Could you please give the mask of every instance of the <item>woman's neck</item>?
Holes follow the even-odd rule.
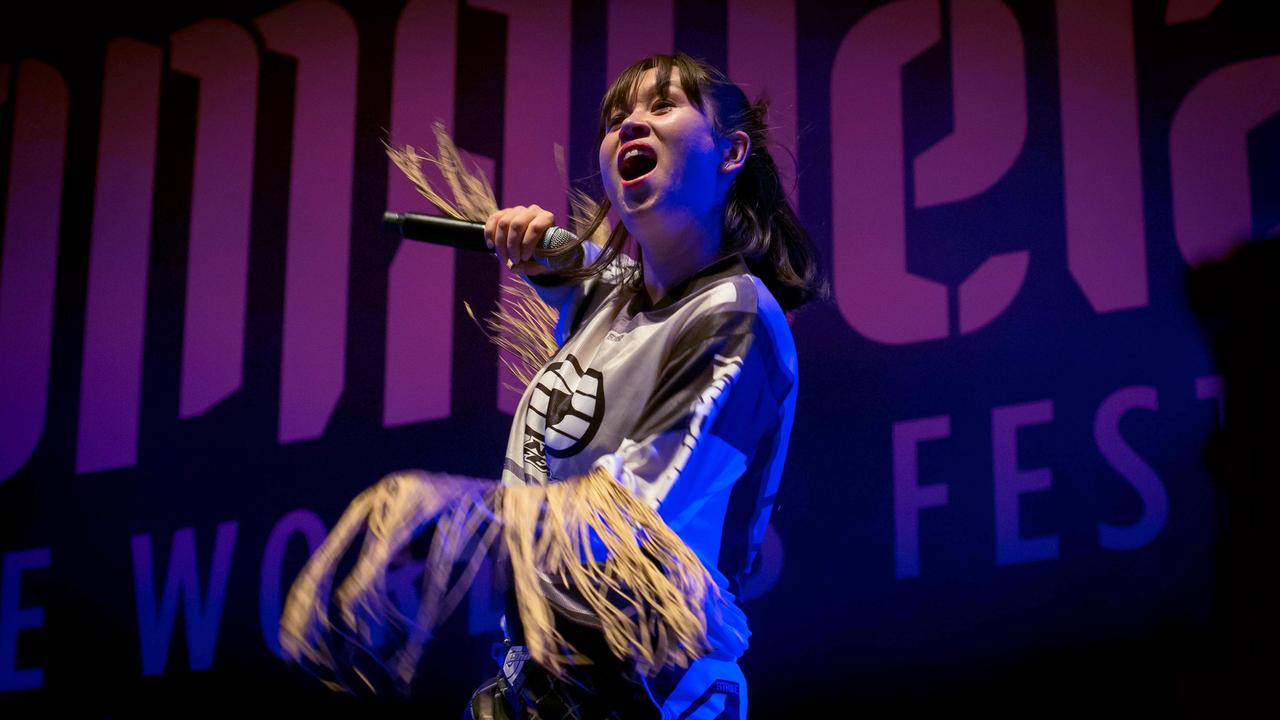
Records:
[[[635,237],[642,250],[642,266],[646,292],[651,304],[665,296],[669,290],[718,258],[721,243],[719,221],[685,225],[675,231],[652,233],[646,237]]]

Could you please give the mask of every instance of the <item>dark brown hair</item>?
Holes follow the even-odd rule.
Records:
[[[597,145],[603,140],[611,113],[632,106],[645,71],[655,69],[657,92],[665,98],[672,68],[679,68],[679,82],[686,97],[710,120],[714,131],[723,137],[739,129],[747,133],[751,142],[750,154],[729,189],[723,212],[721,256],[741,253],[751,273],[760,278],[784,310],[792,310],[811,300],[829,297],[829,284],[821,272],[816,250],[787,199],[775,162],[767,147],[767,99],[750,102],[741,88],[707,62],[680,52],[673,55],[658,54],[639,61],[624,70],[608,89],[600,105]],[[621,222],[613,230],[600,257],[588,267],[554,273],[563,281],[577,280],[599,274],[621,253],[630,236]],[[603,199],[582,238],[590,237],[606,218],[611,204]],[[642,283],[642,263],[638,263],[631,282]]]

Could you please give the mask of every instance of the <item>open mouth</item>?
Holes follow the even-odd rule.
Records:
[[[656,154],[653,149],[644,144],[636,143],[624,148],[619,154],[618,167],[619,174],[625,185],[629,184],[649,174],[656,166],[657,161]]]

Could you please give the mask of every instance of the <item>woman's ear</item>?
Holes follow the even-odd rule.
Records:
[[[737,130],[725,136],[726,144],[723,154],[721,168],[723,172],[734,173],[744,165],[751,151],[751,141],[749,136],[745,131]]]

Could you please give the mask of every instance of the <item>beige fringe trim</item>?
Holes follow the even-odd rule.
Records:
[[[404,471],[389,475],[357,497],[301,571],[290,590],[281,618],[280,643],[285,657],[314,671],[333,689],[351,690],[343,673],[351,670],[368,689],[376,692],[377,687],[356,668],[347,668],[334,655],[336,641],[350,642],[369,654],[405,687],[412,678],[431,630],[446,619],[469,587],[500,530],[487,508],[495,483],[441,474]],[[407,547],[415,535],[435,522],[436,528],[424,568],[419,610],[413,619],[400,612],[388,593],[387,572],[407,556]],[[331,623],[329,598],[338,564],[361,534],[364,538],[357,563],[336,592],[341,627]],[[450,582],[456,563],[465,563],[459,576]]]
[[[435,122],[433,128],[438,154],[433,156],[410,145],[398,149],[384,143],[388,156],[424,198],[449,216],[460,220],[483,221],[498,208],[493,189],[478,167],[467,169],[458,150],[442,122]],[[513,286],[504,284],[498,308],[490,312],[482,324],[470,304],[464,301],[464,309],[489,340],[515,357],[514,362],[502,357],[503,363],[520,383],[527,385],[556,350],[553,331],[557,320],[557,312],[542,302],[533,288],[522,282]],[[584,230],[597,206],[586,194],[574,189],[570,193],[573,226],[580,232]],[[453,199],[447,198],[431,184],[423,168],[425,162],[438,167]],[[557,145],[555,149],[557,165],[564,178],[564,149]],[[506,385],[516,393],[524,388]]]
[[[554,144],[553,150],[556,166],[562,182],[567,189],[570,206],[570,220],[575,236],[582,238],[589,228],[592,221],[599,209],[599,203],[586,193],[571,185],[568,180],[564,148],[558,144]],[[602,247],[606,245],[612,231],[611,224],[606,218],[586,240]]]
[[[561,678],[572,665],[590,663],[556,629],[556,616],[542,588],[541,577],[575,590],[600,620],[610,652],[647,676],[668,666],[684,667],[711,649],[705,607],[719,607],[719,590],[698,558],[653,510],[600,468],[562,483],[495,488],[494,483],[416,471],[394,472],[356,498],[292,585],[282,616],[280,642],[286,657],[313,671],[332,689],[351,690],[356,683],[375,693],[379,685],[335,647],[339,641],[373,659],[404,691],[413,678],[425,644],[458,604],[501,535],[500,556],[509,555],[522,627],[533,660]],[[434,523],[436,527],[423,569],[419,607],[412,618],[400,612],[388,591],[388,571],[405,558],[411,539]],[[355,566],[336,591],[337,623],[330,620],[329,597],[338,565],[361,533],[364,539]],[[604,548],[605,557],[597,557],[592,537]]]
[[[494,192],[486,177],[474,163],[470,171],[465,165],[461,155],[442,122],[438,121],[432,125],[437,147],[437,156],[433,156],[408,145],[401,148],[395,148],[384,142],[387,155],[414,185],[420,194],[443,212],[456,219],[482,222],[498,208]],[[435,189],[427,178],[422,165],[425,161],[437,167],[450,190],[452,201],[446,198]]]
[[[539,584],[539,572],[577,591],[602,623],[607,644],[616,657],[630,662],[640,674],[651,675],[668,666],[684,667],[710,650],[705,610],[708,594],[719,600],[719,590],[699,559],[653,510],[600,467],[560,483],[503,488],[499,503],[505,549],[510,553],[521,621],[532,658],[549,671],[562,677],[574,651],[555,627],[554,613]],[[597,558],[591,543],[594,536],[605,547],[605,558]]]
[[[570,665],[586,661],[555,628],[555,616],[540,584],[543,576],[575,590],[601,620],[609,650],[647,676],[669,666],[684,666],[710,650],[706,607],[718,608],[719,590],[699,559],[653,510],[601,468],[557,484],[499,487],[491,482],[418,471],[395,472],[357,496],[297,578],[286,600],[279,639],[285,656],[317,672],[330,688],[350,690],[351,676],[374,692],[377,685],[335,652],[337,642],[351,643],[377,661],[404,690],[412,679],[427,639],[455,608],[501,534],[498,552],[510,555],[521,620],[533,660],[561,677]],[[479,170],[469,171],[441,122],[434,125],[438,158],[409,147],[386,149],[389,156],[428,201],[455,219],[482,220],[497,209],[492,188]],[[507,300],[485,320],[490,339],[518,359],[506,367],[526,385],[557,349],[553,334],[557,316],[526,283],[515,287],[503,287]],[[407,558],[410,540],[433,524],[436,528],[424,566],[419,606],[413,618],[401,613],[388,593],[388,572]],[[338,624],[330,620],[329,598],[338,566],[359,536],[364,538],[355,566],[336,591]],[[570,189],[573,225],[580,237],[598,206],[584,193]],[[438,166],[454,200],[449,201],[433,188],[422,168],[425,161]],[[589,240],[604,244],[610,232],[606,221]],[[596,558],[592,537],[606,550],[603,558]],[[564,176],[563,149],[557,146],[557,164]],[[466,311],[479,324],[469,304]]]
[[[498,309],[491,311],[482,323],[469,303],[464,301],[464,309],[490,341],[513,356],[513,361],[500,354],[500,360],[522,387],[517,387],[504,382],[504,386],[516,393],[522,393],[527,385],[532,383],[538,372],[559,348],[553,333],[559,314],[541,300],[534,289],[525,282],[512,285],[503,284],[500,289],[505,300],[498,303]]]

